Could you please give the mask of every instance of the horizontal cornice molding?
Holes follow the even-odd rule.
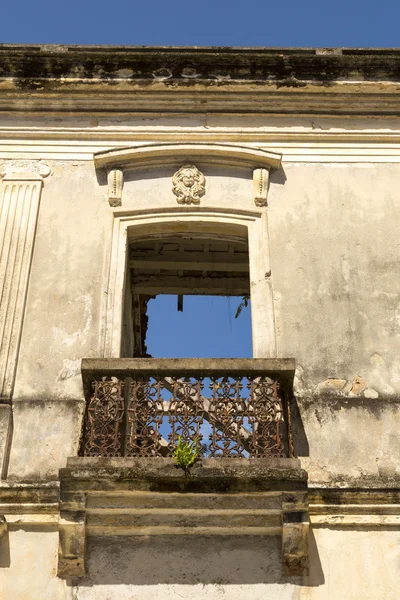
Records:
[[[132,126],[104,127],[97,125],[92,128],[83,126],[69,127],[39,127],[0,126],[0,144],[12,139],[22,143],[33,140],[40,144],[48,141],[101,143],[105,141],[130,142],[134,145],[138,141],[157,140],[162,139],[166,142],[187,143],[194,143],[198,141],[219,141],[223,143],[246,139],[252,145],[258,145],[262,142],[275,142],[295,144],[307,143],[324,144],[333,144],[342,143],[357,146],[363,144],[377,143],[394,144],[400,143],[400,123],[398,127],[398,131],[387,128],[351,129],[351,121],[348,130],[338,128],[334,130],[328,130],[328,126],[324,127],[316,127],[307,131],[305,127],[297,128],[293,127],[289,128],[275,126],[263,129],[262,127],[213,127],[206,122],[203,129],[196,127],[179,127],[179,132],[174,125]]]
[[[45,80],[36,82],[40,87],[28,89],[14,81],[4,80],[0,79],[0,113],[6,114],[43,115],[90,115],[94,116],[143,115],[149,116],[172,115],[189,115],[211,113],[233,115],[287,115],[294,116],[331,115],[379,117],[400,115],[400,95],[397,90],[398,84],[383,81],[354,83],[337,82],[324,86],[305,83],[299,86],[294,81],[281,86],[267,82],[255,84],[244,81],[240,84],[223,83],[202,85],[198,82],[182,85],[178,84],[171,89],[163,83],[144,82],[133,84],[113,80],[105,81],[56,81],[54,85]],[[56,91],[50,91],[52,87],[56,87]]]
[[[48,80],[82,79],[127,80],[195,81],[202,80],[219,82],[227,80],[274,81],[283,82],[292,80],[321,82],[327,84],[333,81],[374,80],[399,81],[400,50],[393,48],[370,49],[366,48],[277,48],[261,47],[170,47],[41,45],[17,45],[1,44],[0,51],[2,60],[0,76],[17,78],[23,82],[40,78]]]
[[[302,128],[289,131],[274,129],[267,131],[258,128],[232,127],[219,128],[179,127],[167,127],[123,127],[119,129],[102,127],[80,128],[0,127],[0,159],[37,160],[73,160],[92,161],[94,154],[126,149],[127,147],[158,143],[162,145],[178,143],[189,145],[203,143],[222,145],[236,144],[257,150],[263,150],[271,154],[282,154],[284,162],[360,163],[400,163],[400,131],[375,130],[369,131],[327,131],[323,129],[306,131]]]

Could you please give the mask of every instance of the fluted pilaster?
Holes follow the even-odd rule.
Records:
[[[24,313],[39,205],[43,180],[50,172],[50,168],[36,161],[6,161],[1,165],[2,187],[0,213],[0,398],[4,400],[11,399],[13,388],[23,321]]]

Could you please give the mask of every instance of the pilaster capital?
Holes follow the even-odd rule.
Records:
[[[0,160],[0,177],[5,180],[14,180],[18,181],[29,180],[37,180],[41,181],[51,174],[51,169],[47,164],[34,160]]]

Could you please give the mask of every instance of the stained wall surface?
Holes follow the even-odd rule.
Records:
[[[400,167],[395,164],[310,164],[283,162],[283,168],[272,172],[268,196],[269,243],[278,357],[296,357],[296,392],[309,448],[299,441],[298,453],[305,456],[311,480],[321,481],[335,473],[342,477],[377,476],[381,473],[397,473],[399,452],[396,438],[400,376],[397,358],[400,351],[398,314],[399,280],[396,273],[398,207],[396,203],[396,182]],[[46,161],[52,171],[43,186],[14,391],[14,430],[9,471],[10,479],[55,478],[59,467],[77,450],[83,402],[80,368],[80,358],[101,356],[111,247],[113,214],[108,202],[104,174],[95,171],[92,161]],[[219,207],[255,211],[250,173],[204,167],[210,191],[203,197],[201,207]],[[144,211],[177,206],[165,168],[127,178],[124,189],[123,209]],[[356,439],[351,433],[359,422],[363,423]],[[330,407],[321,413],[319,405]]]
[[[398,596],[398,567],[400,556],[400,532],[386,529],[355,531],[316,528],[311,539],[311,570],[309,578],[282,578],[279,542],[278,538],[228,538],[220,540],[214,538],[156,539],[133,538],[121,544],[121,538],[107,539],[92,538],[88,547],[88,575],[78,582],[64,582],[56,577],[54,565],[57,552],[57,534],[52,533],[16,531],[10,534],[9,556],[12,561],[0,572],[0,588],[3,600],[124,600],[162,598],[197,600],[208,598],[220,598],[244,600],[248,598],[282,600],[396,600]],[[0,555],[2,562],[7,559],[7,552],[2,544]]]
[[[11,404],[0,405],[1,496],[25,505],[20,515],[14,505],[7,530],[0,539],[0,597],[9,600],[146,600],[152,598],[322,600],[397,600],[399,594],[400,539],[398,505],[393,499],[400,487],[399,413],[400,399],[400,296],[397,183],[400,175],[400,141],[392,90],[386,91],[378,110],[388,109],[386,116],[325,116],[277,115],[200,112],[188,114],[181,100],[180,114],[116,112],[118,98],[109,115],[57,114],[57,102],[49,115],[29,112],[29,99],[21,98],[20,113],[0,115],[0,155],[3,169],[42,176],[38,164],[45,166],[35,233]],[[198,209],[215,216],[216,228],[221,210],[232,215],[267,215],[268,225],[260,242],[260,265],[270,261],[270,272],[258,272],[252,283],[268,278],[273,289],[273,319],[278,357],[294,357],[297,365],[292,403],[295,452],[308,472],[312,533],[310,539],[310,575],[304,579],[282,577],[281,539],[240,537],[148,537],[88,538],[86,574],[82,580],[57,578],[59,469],[65,467],[68,457],[77,455],[85,400],[81,381],[81,358],[104,357],[114,217],[126,213],[150,215],[148,229],[152,232],[151,216],[164,211],[173,226],[178,205],[172,191],[172,174],[182,164],[149,166],[126,173],[120,209],[109,206],[106,171],[95,168],[94,153],[144,144],[205,142],[242,145],[282,154],[282,167],[270,171],[267,208],[255,206],[251,168],[194,161],[206,176],[207,189]],[[323,505],[322,495],[331,491],[353,494],[352,506]],[[296,91],[283,100],[290,107],[302,102]],[[157,74],[155,94],[165,89]],[[138,98],[124,89],[124,100]],[[44,509],[38,501],[50,496]],[[314,110],[320,100],[314,91]]]

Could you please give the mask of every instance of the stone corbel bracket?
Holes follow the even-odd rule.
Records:
[[[269,182],[269,168],[258,168],[253,171],[254,202],[258,207],[262,207],[267,205],[267,198]]]
[[[75,577],[82,577],[85,573],[86,526],[86,494],[77,494],[65,501],[60,502],[59,529],[58,576],[62,578]]]
[[[300,492],[295,493],[291,492],[283,492],[282,497],[282,566],[283,574],[287,576],[301,576],[308,575],[309,571],[309,554],[308,550],[309,528],[309,519],[308,494]]]
[[[110,207],[117,207],[122,205],[122,194],[124,179],[124,175],[122,169],[111,169],[108,173],[107,180],[108,178],[108,199]]]

